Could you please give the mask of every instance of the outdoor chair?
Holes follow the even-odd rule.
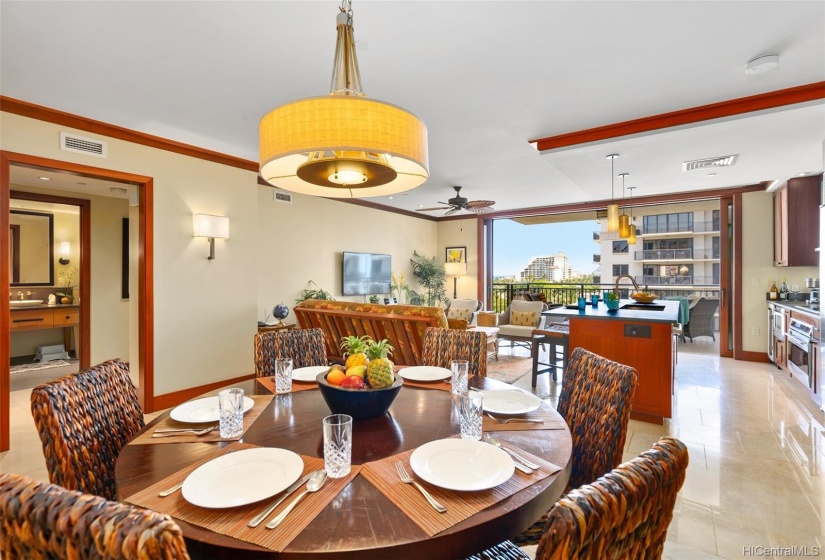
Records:
[[[110,560],[185,560],[189,558],[181,529],[169,516],[126,504],[106,500],[101,497],[74,491],[16,474],[0,474],[0,556],[8,560],[42,559],[67,560],[105,559]]]
[[[688,321],[684,326],[682,337],[683,343],[687,337],[693,342],[693,338],[701,336],[710,336],[715,342],[715,337],[713,329],[713,322],[714,316],[719,305],[719,299],[698,298],[689,309],[689,317]]]
[[[543,321],[542,312],[548,310],[548,305],[540,301],[527,301],[514,299],[503,313],[499,315],[498,326],[498,340],[510,341],[511,345],[516,344],[524,345],[528,349],[532,348],[533,336],[533,330],[539,328]]]
[[[66,488],[112,500],[116,499],[114,476],[115,462],[121,450],[145,425],[135,388],[130,378],[128,366],[119,359],[115,359],[33,388],[31,395],[32,413],[42,444],[50,481]]]
[[[632,400],[637,386],[638,374],[634,368],[607,359],[581,348],[575,348],[565,373],[556,411],[564,418],[570,429],[572,442],[572,466],[568,489],[591,483],[620,464],[624,447]],[[513,541],[520,545],[537,544],[543,530],[546,514]]]
[[[487,370],[487,337],[483,331],[447,329],[430,327],[426,329],[423,341],[422,365],[441,367],[451,369],[451,360],[468,360],[468,376],[476,375],[486,378]]]
[[[448,319],[461,319],[467,321],[468,326],[475,324],[476,316],[477,312],[481,310],[482,304],[481,300],[471,299],[448,299],[445,312]]]
[[[328,365],[326,346],[323,331],[319,328],[311,329],[294,329],[257,333],[254,338],[254,350],[256,377],[269,377],[274,375],[274,361],[280,359],[292,359],[294,368]]]

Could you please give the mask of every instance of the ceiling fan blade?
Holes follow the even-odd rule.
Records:
[[[447,216],[459,211],[461,209],[458,207],[453,207],[453,208],[446,212],[445,212],[444,216]]]
[[[431,211],[444,210],[452,208],[452,206],[445,206],[441,207],[423,208],[416,209],[415,211]]]
[[[495,201],[485,200],[477,200],[473,201],[469,201],[467,204],[468,209],[474,208],[487,207],[493,206],[495,203]]]
[[[484,206],[480,207],[470,207],[466,209],[469,211],[477,214],[481,214],[493,212],[495,210],[491,207],[487,206]]]

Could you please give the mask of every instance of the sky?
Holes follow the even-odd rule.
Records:
[[[573,222],[531,225],[524,225],[508,219],[499,219],[494,221],[493,232],[493,249],[494,277],[507,276],[517,276],[526,267],[532,257],[552,255],[563,251],[568,257],[570,266],[574,271],[590,275],[599,265],[593,262],[593,255],[600,253],[600,245],[593,241],[592,233],[600,229],[600,225],[593,220],[588,220]]]

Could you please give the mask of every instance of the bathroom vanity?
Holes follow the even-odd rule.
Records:
[[[12,306],[10,310],[10,329],[12,336],[15,332],[59,328],[63,328],[64,344],[68,352],[72,347],[72,336],[74,339],[74,347],[76,355],[80,357],[80,348],[81,342],[79,334],[80,320],[79,305],[75,304],[56,305],[38,304]]]

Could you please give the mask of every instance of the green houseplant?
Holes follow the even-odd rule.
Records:
[[[308,283],[309,287],[302,290],[298,299],[296,299],[296,303],[299,303],[305,300],[309,299],[330,300],[334,300],[330,293],[317,286],[311,279]]]
[[[436,257],[428,258],[414,251],[410,261],[411,262],[413,275],[426,293],[421,295],[411,292],[410,302],[416,304],[423,304],[426,296],[426,305],[433,306],[446,299],[446,292],[444,287],[445,279],[445,271],[442,263],[438,261]]]

